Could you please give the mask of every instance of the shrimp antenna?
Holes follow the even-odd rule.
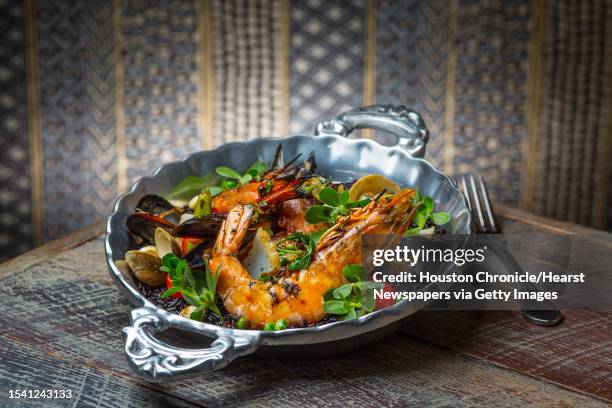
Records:
[[[387,188],[383,189],[380,193],[376,195],[373,201],[377,201],[386,193],[387,189],[385,189]]]
[[[271,168],[274,169],[278,168],[279,169],[283,167],[283,162],[284,162],[283,158],[282,145],[283,144],[279,143],[276,148],[274,158],[272,163]]]
[[[296,162],[302,155],[302,153],[299,153],[296,157],[289,161],[282,169],[283,171],[287,171],[289,167],[290,166]]]

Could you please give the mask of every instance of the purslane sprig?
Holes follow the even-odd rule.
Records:
[[[162,258],[162,262],[161,271],[168,273],[173,287],[166,290],[161,296],[163,298],[169,297],[176,293],[180,292],[185,300],[190,304],[196,308],[191,314],[191,318],[195,320],[203,320],[204,315],[207,311],[211,311],[223,321],[223,317],[216,303],[217,299],[216,290],[217,283],[220,271],[218,267],[215,275],[211,271],[208,262],[205,263],[205,272],[198,271],[190,269],[186,261],[177,257],[176,255],[169,253]]]
[[[254,180],[260,180],[261,176],[268,170],[267,165],[263,162],[259,161],[255,163],[242,175],[236,171],[226,166],[221,166],[216,168],[216,173],[225,178],[221,182],[219,186],[224,189],[230,189],[244,185]]]
[[[318,205],[313,205],[309,207],[305,215],[306,220],[311,224],[328,223],[332,224],[335,223],[338,216],[343,216],[349,214],[350,209],[358,207],[362,207],[369,203],[371,199],[366,199],[355,201],[350,200],[348,191],[346,191],[339,193],[334,189],[330,187],[323,187],[319,192],[319,200],[324,204]]]
[[[445,212],[433,212],[434,208],[432,197],[422,196],[417,188],[416,194],[413,200],[414,205],[418,207],[415,215],[413,221],[414,226],[408,229],[403,236],[407,236],[419,234],[425,227],[428,220],[434,224],[440,226],[448,223],[451,218],[449,213]]]
[[[373,311],[375,307],[376,303],[374,296],[374,289],[383,288],[381,283],[365,280],[365,271],[359,264],[352,264],[343,267],[343,273],[348,283],[327,292],[324,297],[324,311],[328,314],[339,315],[345,320],[351,320],[362,316]]]

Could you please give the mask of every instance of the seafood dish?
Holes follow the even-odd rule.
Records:
[[[368,174],[350,182],[336,180],[318,172],[314,151],[298,155],[285,163],[280,143],[271,163],[256,161],[246,168],[234,168],[233,163],[216,167],[213,174],[187,177],[166,196],[151,194],[142,196],[125,222],[131,240],[130,248],[116,264],[134,277],[140,291],[150,302],[161,308],[189,319],[236,329],[274,331],[319,325],[344,320],[352,320],[392,305],[394,301],[382,300],[374,296],[375,292],[393,289],[368,279],[368,274],[361,264],[361,239],[364,234],[386,234],[395,236],[443,234],[452,217],[446,212],[435,211],[432,198],[422,195],[414,186],[401,186],[382,174]]]
[[[423,159],[430,135],[419,113],[401,106],[376,105],[352,109],[333,119],[317,122],[314,135],[301,134],[278,138],[265,138],[224,144],[211,151],[197,151],[178,161],[167,163],[135,182],[128,191],[117,199],[107,222],[104,246],[110,275],[133,308],[130,313],[130,323],[123,328],[124,349],[129,365],[146,381],[163,383],[201,375],[224,368],[234,360],[253,354],[273,356],[329,356],[351,351],[389,335],[399,327],[403,319],[424,308],[426,301],[389,300],[396,292],[385,283],[373,282],[375,276],[361,267],[370,265],[367,251],[370,234],[384,234],[384,242],[415,234],[436,239],[445,234],[471,234],[471,218],[467,200],[450,178]],[[384,146],[373,140],[348,137],[354,129],[372,128],[397,138],[392,146]],[[157,335],[168,330],[178,330],[193,347],[179,347]]]

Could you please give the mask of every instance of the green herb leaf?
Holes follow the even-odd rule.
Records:
[[[371,202],[371,199],[367,198],[361,200],[352,202],[348,202],[345,204],[343,205],[348,209],[358,207],[363,207]]]
[[[217,182],[218,178],[215,174],[209,174],[204,176],[189,176],[182,180],[169,194],[164,197],[168,200],[188,200],[195,196],[208,186],[212,186]]]
[[[239,180],[240,184],[243,185],[247,184],[253,180],[254,178],[253,176],[249,174],[244,174]]]
[[[218,276],[218,271],[216,276],[212,275],[207,261],[205,264],[205,274],[198,271],[191,271],[186,261],[179,258],[173,254],[167,254],[162,259],[162,266],[169,271],[168,273],[172,284],[172,288],[166,290],[162,296],[167,297],[180,292],[184,299],[190,304],[201,310],[201,314],[194,312],[193,317],[201,318],[206,310],[210,310],[223,320],[222,314],[219,309],[216,303],[217,298],[216,291],[216,287]]]
[[[164,298],[166,298],[171,296],[175,294],[176,293],[180,292],[181,288],[177,287],[172,287],[163,292],[161,296],[159,297]]]
[[[333,295],[335,299],[339,299],[340,300],[345,298],[351,294],[352,290],[352,283],[347,283],[333,290]]]
[[[414,218],[413,221],[420,229],[423,229],[427,220],[427,216],[424,215],[420,213],[417,213]]]
[[[380,282],[370,281],[362,281],[358,283],[355,284],[360,287],[362,291],[368,290],[379,289],[383,288],[384,284]]]
[[[331,212],[332,208],[322,205],[312,205],[307,209],[305,216],[306,220],[311,224],[317,224],[327,222],[333,222],[331,216]]]
[[[357,318],[357,317],[356,313],[355,308],[350,308],[350,309],[346,315],[344,319],[345,320],[352,320]]]
[[[331,300],[324,303],[324,309],[325,313],[329,314],[333,314],[342,315],[348,313],[352,308],[350,303],[342,300]]]
[[[449,222],[451,218],[449,214],[445,212],[438,212],[430,214],[430,218],[434,224],[438,225],[438,226],[446,224]]]
[[[251,175],[254,180],[258,178],[266,172],[268,168],[266,163],[259,161],[255,163],[244,173]]]
[[[416,226],[418,227],[413,227],[408,229],[404,234],[404,236],[408,236],[417,235],[420,231],[424,230],[422,229],[424,228]]]
[[[205,311],[204,307],[197,307],[190,315],[190,319],[195,320],[202,321],[204,317],[204,311]]]
[[[215,172],[219,175],[227,178],[239,180],[241,179],[241,175],[239,173],[232,169],[228,167],[224,166],[220,166],[215,169]]]
[[[339,197],[340,199],[340,203],[344,205],[345,204],[349,203],[350,199],[349,196],[349,192],[346,190],[342,192]]]
[[[238,186],[238,182],[234,180],[228,179],[224,180],[222,180],[219,185],[222,190],[230,190],[235,188]]]
[[[319,200],[326,204],[335,207],[339,206],[341,204],[340,197],[337,191],[332,188],[328,187],[323,187],[319,192]]]
[[[195,289],[196,287],[196,283],[190,268],[186,267],[184,270],[184,276],[186,281],[189,285],[190,286]]]
[[[211,186],[206,188],[210,193],[212,198],[213,197],[214,197],[224,191],[224,190],[222,187],[218,186]]]
[[[429,197],[425,197],[422,203],[425,209],[426,209],[426,213],[429,214],[433,210],[434,206],[433,200]]]
[[[345,266],[344,266],[342,271],[345,277],[349,282],[354,283],[362,281],[363,276],[365,272],[361,265],[357,264],[350,264]]]

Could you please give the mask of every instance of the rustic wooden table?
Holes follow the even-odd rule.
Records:
[[[407,321],[399,332],[355,354],[317,360],[300,358],[293,361],[278,361],[259,358],[246,358],[208,376],[173,385],[151,385],[132,375],[124,359],[121,328],[128,323],[129,304],[124,300],[110,278],[105,265],[101,223],[0,264],[3,295],[0,299],[0,406],[60,405],[73,406],[306,406],[502,406],[608,406],[612,400],[612,313],[566,310],[564,323],[554,328],[538,327],[525,322],[518,312],[420,312]],[[602,251],[612,250],[612,235],[569,224],[544,219],[499,205],[497,209],[506,231],[537,231],[549,234],[569,233]],[[73,397],[69,400],[8,400],[10,389],[72,389]],[[594,267],[587,253],[577,255],[587,271]]]

